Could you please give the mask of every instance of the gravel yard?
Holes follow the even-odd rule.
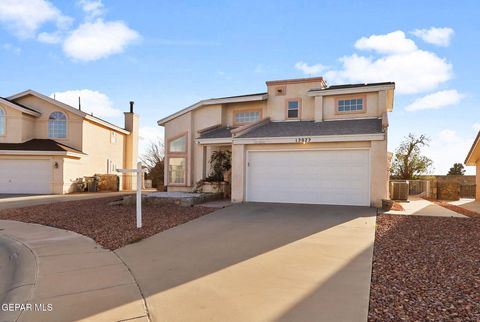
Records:
[[[40,224],[73,231],[89,237],[105,248],[113,250],[189,221],[214,211],[216,209],[203,207],[184,207],[173,205],[151,206],[153,205],[143,205],[143,226],[140,230],[136,228],[135,217],[135,206],[109,205],[112,201],[120,200],[118,197],[65,202],[22,208],[0,210],[0,219],[5,219]]]
[[[377,219],[369,313],[369,321],[480,321],[480,218],[455,218],[385,215],[379,215]]]

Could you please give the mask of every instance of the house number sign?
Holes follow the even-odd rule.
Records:
[[[311,138],[307,137],[303,137],[301,138],[296,138],[295,141],[297,143],[303,143],[303,144],[311,142]]]

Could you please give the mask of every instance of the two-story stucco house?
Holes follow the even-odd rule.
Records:
[[[130,111],[125,114],[125,128],[121,128],[68,105],[34,91],[28,90],[6,98],[0,98],[0,193],[62,194],[74,191],[76,178],[98,174],[116,173],[116,168],[136,168],[139,116],[133,112],[133,102],[130,103]],[[130,176],[120,177],[120,189],[131,190],[134,185]]]
[[[165,128],[166,148],[165,180],[168,191],[190,191],[198,181],[206,177],[209,171],[209,157],[213,151],[221,149],[232,150],[232,159],[231,197],[233,202],[251,201],[376,206],[381,205],[381,199],[388,197],[389,163],[387,149],[388,112],[392,112],[395,86],[392,82],[381,83],[328,86],[322,77],[314,78],[267,81],[267,92],[263,93],[203,100],[157,122]]]

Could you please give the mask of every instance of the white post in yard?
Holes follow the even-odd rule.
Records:
[[[142,182],[142,178],[144,171],[142,168],[142,163],[138,161],[136,169],[117,169],[117,172],[122,173],[136,173],[137,175],[137,180],[136,201],[136,220],[137,228],[141,228],[142,226],[142,217],[141,198]]]

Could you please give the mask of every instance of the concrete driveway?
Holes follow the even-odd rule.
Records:
[[[151,321],[367,321],[375,222],[375,209],[364,207],[280,204],[248,203],[234,205],[123,248],[116,251],[132,272],[145,298]]]

